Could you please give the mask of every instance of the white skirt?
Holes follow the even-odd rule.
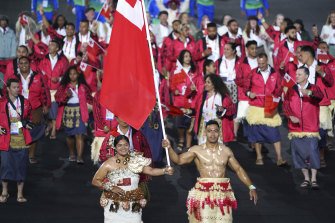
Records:
[[[108,206],[107,204],[104,208],[104,223],[143,223],[142,219],[141,218],[142,214],[142,210],[139,212],[133,212],[132,213],[131,208],[127,211],[126,211],[121,207],[121,203],[120,201],[120,206],[117,212],[115,212],[109,211],[110,207],[113,202],[110,200],[109,199]],[[132,206],[132,202],[130,202],[130,207]]]
[[[248,110],[249,106],[249,102],[247,101],[239,101],[238,104],[237,115],[234,121],[240,123],[244,118],[245,120]]]

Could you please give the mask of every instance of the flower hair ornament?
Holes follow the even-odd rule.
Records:
[[[109,152],[114,156],[116,152],[114,145],[114,141],[116,137],[120,135],[120,134],[117,130],[117,128],[112,128],[114,129],[111,129],[109,133],[110,133],[110,138],[108,140],[107,144],[109,148]]]

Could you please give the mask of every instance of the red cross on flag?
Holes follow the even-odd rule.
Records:
[[[156,102],[156,97],[154,83],[154,79],[149,50],[143,12],[141,0],[119,0],[114,17],[114,22],[107,54],[104,66],[104,74],[101,92],[101,101],[102,105],[131,126],[137,129],[141,127],[153,108]]]
[[[89,59],[89,60],[94,62],[96,61],[96,57],[99,53],[99,47],[95,41],[94,41],[91,37],[87,43],[88,44],[87,47],[87,55]]]
[[[22,13],[21,12],[20,20],[20,24],[25,24],[29,25],[29,21],[27,16]]]
[[[83,73],[85,77],[86,81],[88,77],[89,77],[92,70],[92,67],[90,66],[86,63],[82,61],[81,61],[80,65],[80,69]]]
[[[329,60],[333,59],[327,52],[323,50],[318,48],[317,51],[317,60]]]
[[[109,7],[108,3],[107,2],[102,6],[101,13],[99,13],[105,17],[105,18],[109,20],[111,19]]]

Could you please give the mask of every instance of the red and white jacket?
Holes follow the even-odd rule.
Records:
[[[251,68],[248,62],[248,58],[246,56],[243,61],[239,63],[239,66],[235,68],[236,70],[236,75],[235,82],[238,88],[238,101],[249,101],[249,97],[246,95],[245,94],[243,89],[244,89],[245,82],[248,80],[251,70]]]
[[[306,89],[312,91],[312,95],[308,96],[304,95],[301,97],[298,89],[296,86],[287,90],[283,104],[283,109],[288,121],[289,132],[300,132],[319,133],[319,115],[320,109],[319,104],[323,97],[324,96],[321,90],[318,86],[309,83]],[[290,120],[290,116],[298,117],[300,123],[294,123]]]
[[[80,84],[78,88],[79,103],[82,121],[87,122],[89,118],[87,103],[89,104],[93,104],[93,98],[91,95],[91,91],[88,86],[84,84]],[[55,95],[55,99],[59,106],[57,115],[56,120],[56,125],[57,131],[61,126],[62,122],[62,118],[64,110],[64,108],[67,104],[68,100],[71,99],[67,96],[66,92],[70,90],[70,88],[73,88],[71,84],[66,85],[68,86],[60,85],[59,86]]]
[[[236,45],[240,47],[241,53],[241,55],[236,55],[242,58],[246,57],[245,48],[244,40],[243,39],[241,35],[240,35],[235,39],[236,41]],[[229,33],[228,32],[222,36],[221,43],[221,49],[223,49],[224,49],[225,44],[229,42],[229,41],[233,38],[229,37]],[[223,54],[223,50],[222,50],[222,54]]]
[[[335,80],[335,60],[330,60],[332,61],[328,61],[327,66],[329,69],[331,73],[334,80]],[[334,83],[332,87],[328,87],[327,91],[328,97],[331,100],[335,100],[335,85]]]
[[[259,107],[264,107],[265,105],[265,95],[271,95],[275,97],[280,97],[282,93],[281,78],[279,74],[271,67],[269,66],[270,70],[270,74],[265,84],[264,79],[259,68],[256,68],[252,70],[246,80],[244,87],[244,92],[248,97],[248,92],[252,92],[260,96],[256,96],[253,100],[249,98],[249,105]]]
[[[50,55],[48,54],[41,60],[39,65],[38,68],[40,72],[45,78],[47,82],[48,88],[51,90],[57,90],[57,88],[60,82],[60,78],[64,75],[69,66],[68,60],[67,59],[63,54],[59,55],[57,55],[57,61],[53,69],[51,63],[50,59]],[[51,81],[53,80],[51,79],[55,77],[59,79],[55,82]]]
[[[0,99],[0,126],[4,129],[6,129],[7,134],[0,135],[0,150],[4,151],[8,151],[10,142],[10,119],[9,115],[8,106],[9,102],[7,97],[4,97]],[[23,96],[19,95],[19,99],[21,104],[21,109],[23,112],[21,111],[21,120],[31,120],[31,107],[29,101],[25,99],[24,98]],[[29,130],[24,127],[23,128],[23,133],[25,140],[26,145],[30,144],[32,142],[31,140],[31,136],[29,132]]]
[[[101,90],[98,90],[94,97],[93,104],[93,111],[95,130],[95,137],[104,137],[108,134],[103,131],[103,130],[106,125],[109,129],[116,128],[118,125],[118,123],[115,118],[112,120],[107,120],[106,117],[106,109],[100,102],[100,98]]]
[[[222,96],[222,107],[227,110],[226,111],[224,115],[222,117],[222,130],[223,142],[227,142],[231,141],[235,139],[234,130],[234,126],[233,117],[236,113],[236,108],[229,95],[227,93],[226,95]],[[201,90],[197,95],[197,97],[192,105],[192,110],[193,112],[196,116],[194,129],[196,134],[198,133],[200,125],[202,115],[203,111],[203,107],[206,100],[207,92],[208,91]]]
[[[7,64],[6,71],[4,75],[4,81],[5,83],[8,78],[8,77],[14,74],[18,74],[19,67],[18,58],[14,58],[16,59],[11,60],[11,62]],[[37,63],[36,65],[35,61],[30,61],[30,68],[35,72],[37,72]]]

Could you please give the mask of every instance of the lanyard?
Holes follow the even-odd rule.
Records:
[[[216,95],[216,92],[215,92],[212,104],[212,111],[214,108],[215,99]],[[208,99],[209,101],[208,97],[208,93],[207,91],[206,98],[206,108],[208,108]]]
[[[68,49],[69,41],[66,40],[65,48],[65,52],[68,56],[69,58],[71,54],[72,45],[74,38],[71,40],[70,46]],[[68,54],[67,52],[68,50]]]
[[[29,85],[31,77],[29,73],[28,78],[26,81],[22,75],[21,76],[22,88],[28,90],[29,89]]]
[[[12,106],[12,108],[16,110],[17,116],[17,118],[20,118],[20,111],[21,105],[19,103],[19,98],[17,98],[17,105],[15,109],[15,106]],[[9,117],[11,118],[13,117],[11,113],[11,111],[10,104],[12,103],[8,103],[8,107]]]

